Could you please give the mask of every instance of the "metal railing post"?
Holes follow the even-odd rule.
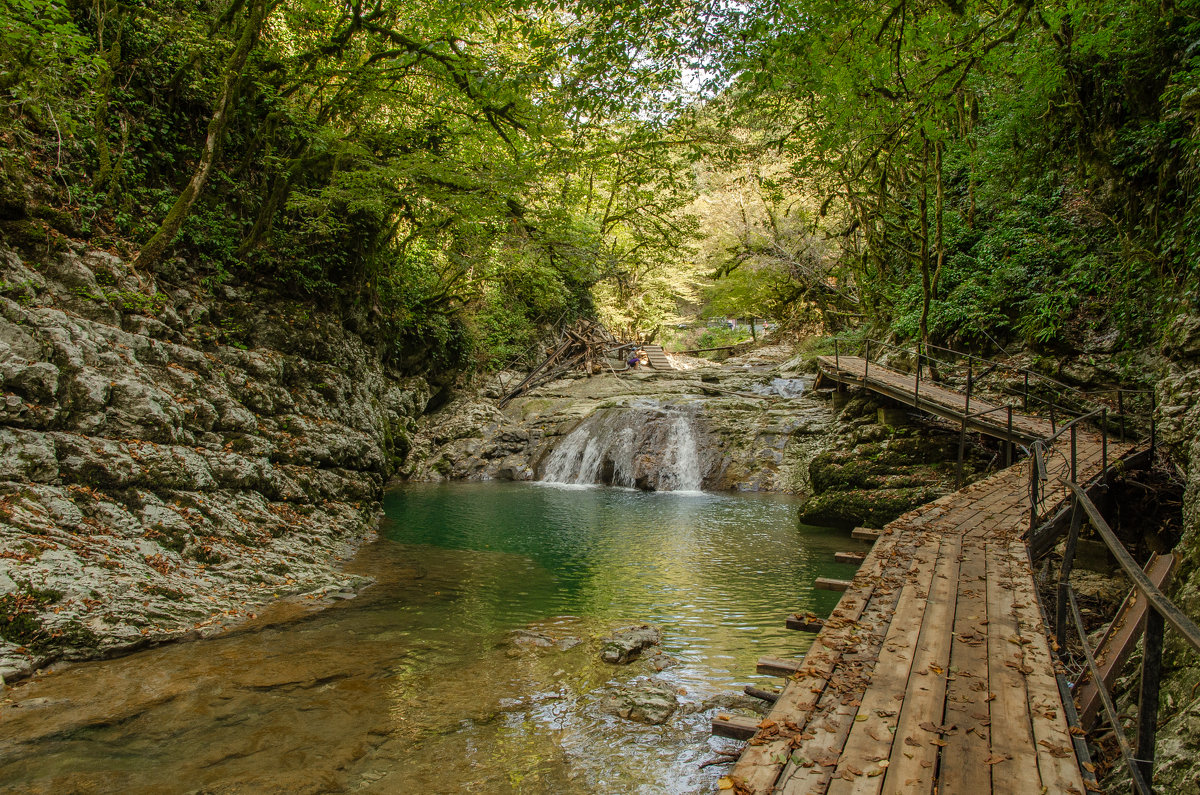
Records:
[[[1071,461],[1071,482],[1078,482],[1077,473],[1077,425],[1072,424],[1070,429]]]
[[[920,342],[917,343],[916,364],[916,375],[914,395],[914,407],[919,407],[919,394],[921,379],[921,353]]]
[[[1107,445],[1108,441],[1107,422],[1107,407],[1101,409],[1102,450],[1102,474],[1107,482],[1108,474],[1108,454]]]
[[[1051,400],[1050,405],[1050,420],[1052,428],[1052,434],[1057,433],[1055,414],[1055,405]]]
[[[1117,397],[1120,431],[1120,440],[1122,444],[1126,442],[1125,415],[1123,401],[1123,391],[1118,388],[1117,391]]]
[[[1027,413],[1029,410],[1029,376],[1028,372],[1024,372],[1023,404],[1023,411]]]
[[[1067,612],[1069,596],[1069,579],[1073,566],[1073,561],[1076,553],[1082,520],[1083,513],[1078,498],[1074,497],[1072,501],[1072,512],[1070,529],[1061,564],[1057,590],[1056,619],[1056,638],[1060,653],[1065,653],[1067,646]]]
[[[835,365],[835,369],[838,369],[840,372],[840,361],[838,340],[835,336],[834,341]]]
[[[1036,529],[1037,523],[1038,479],[1038,458],[1040,454],[1036,442],[1032,448],[1032,454],[1029,460],[1030,464],[1030,497],[1031,501],[1030,510],[1030,532]]]
[[[1005,464],[1006,468],[1011,466],[1013,457],[1012,413],[1014,413],[1010,404],[1007,408],[1007,424],[1005,454]]]
[[[964,463],[965,440],[967,428],[967,419],[964,415],[961,425],[956,476],[956,487],[961,488],[964,482],[963,468]]]
[[[1164,626],[1164,617],[1152,607],[1147,611],[1143,643],[1143,660],[1139,693],[1139,703],[1137,733],[1137,761],[1141,774],[1148,784],[1152,783],[1160,683],[1161,679]]]
[[[968,375],[966,391],[966,400],[964,414],[970,414],[970,402],[973,386],[973,363],[971,359],[968,359]]]
[[[1150,451],[1152,458],[1156,448],[1156,394],[1151,391],[1150,433]]]

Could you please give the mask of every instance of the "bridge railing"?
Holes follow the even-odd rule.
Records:
[[[1062,479],[1062,483],[1071,493],[1072,519],[1057,583],[1056,636],[1060,657],[1068,653],[1068,626],[1073,627],[1106,718],[1117,740],[1123,757],[1129,768],[1135,790],[1143,795],[1153,795],[1152,786],[1165,628],[1168,624],[1196,652],[1200,652],[1200,629],[1150,579],[1117,537],[1083,487],[1074,480]],[[1069,578],[1072,570],[1082,524],[1085,516],[1131,582],[1140,599],[1144,599],[1148,608],[1142,633],[1142,657],[1135,745],[1131,746],[1095,658]]]
[[[1140,390],[1115,387],[1098,390],[1083,390],[1047,375],[1006,361],[986,358],[929,343],[919,342],[912,345],[899,345],[869,338],[834,337],[833,341],[835,362],[840,368],[840,357],[853,355],[864,359],[866,369],[864,377],[869,377],[870,365],[886,354],[895,354],[887,366],[911,367],[915,375],[914,405],[919,405],[924,372],[943,383],[962,387],[966,394],[964,413],[970,415],[971,399],[977,399],[981,386],[989,390],[988,400],[999,399],[1025,413],[1042,417],[1049,421],[1053,433],[1057,433],[1060,425],[1080,416],[1092,414],[1102,407],[1109,410],[1101,419],[1113,437],[1123,442],[1134,439],[1156,445],[1154,390]]]

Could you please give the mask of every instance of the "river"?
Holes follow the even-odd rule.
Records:
[[[797,525],[795,499],[766,495],[647,493],[621,489],[482,483],[406,486],[388,494],[380,540],[365,547],[349,568],[378,580],[357,597],[316,612],[299,599],[219,638],[152,649],[112,660],[59,666],[9,691],[0,713],[0,786],[6,792],[236,793],[263,792],[416,792],[686,793],[711,790],[723,767],[698,767],[731,742],[709,737],[708,722],[744,684],[777,684],[753,672],[759,655],[801,656],[811,638],[782,628],[788,611],[828,613],[838,596],[810,587],[816,576],[849,577],[853,567],[832,563],[833,552],[852,546],[842,532]],[[618,668],[597,660],[598,639],[613,628],[642,621],[663,629],[662,660],[675,663],[659,673],[646,660]],[[613,716],[602,709],[605,695],[645,680],[673,689],[681,707],[667,723],[651,727]],[[548,649],[514,642],[514,637],[556,640]]]

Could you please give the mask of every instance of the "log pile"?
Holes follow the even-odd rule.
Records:
[[[589,374],[626,369],[625,353],[636,348],[636,344],[620,342],[602,325],[593,321],[579,320],[571,326],[563,328],[555,343],[551,345],[545,359],[539,364],[510,392],[498,402],[501,408],[510,401],[536,387],[560,377],[570,371],[581,368]]]

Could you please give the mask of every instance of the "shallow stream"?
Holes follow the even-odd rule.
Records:
[[[796,524],[796,502],[787,497],[665,493],[523,484],[410,485],[388,494],[381,541],[366,546],[351,568],[378,580],[356,598],[321,611],[259,621],[213,640],[161,647],[113,660],[60,667],[12,690],[0,711],[0,790],[8,792],[215,792],[416,792],[688,793],[711,790],[724,767],[698,767],[731,742],[709,737],[708,722],[715,711],[729,711],[743,685],[777,683],[754,673],[756,657],[802,655],[810,637],[783,629],[784,614],[797,610],[827,614],[838,595],[811,589],[816,576],[850,577],[853,568],[832,563],[833,552],[852,546],[843,533]],[[618,667],[598,661],[599,638],[614,628],[642,621],[663,629],[662,652],[678,663],[660,672],[646,661]],[[608,714],[600,707],[606,693],[648,679],[674,690],[681,707],[665,724],[650,727]],[[558,641],[544,648],[515,640]]]

